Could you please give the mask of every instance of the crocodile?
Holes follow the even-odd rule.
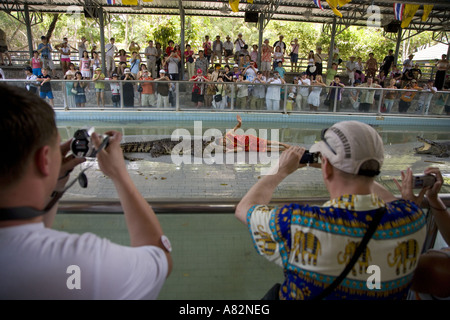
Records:
[[[417,136],[418,141],[422,142],[423,146],[414,149],[417,154],[428,154],[433,155],[439,157],[449,157],[450,155],[450,141],[438,142],[433,141],[419,136]]]
[[[150,153],[151,156],[155,158],[159,157],[163,155],[170,155],[174,153],[180,154],[189,152],[190,154],[195,155],[199,154],[203,155],[204,149],[213,141],[207,141],[200,139],[190,139],[190,145],[188,141],[184,140],[180,138],[180,139],[174,141],[170,138],[165,138],[157,140],[130,142],[122,143],[121,146],[123,153]],[[141,160],[136,158],[132,158],[125,156],[126,159],[131,160]],[[178,146],[174,151],[174,149],[178,144]]]

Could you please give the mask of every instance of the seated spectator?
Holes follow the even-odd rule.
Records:
[[[0,131],[5,147],[9,152],[8,157],[2,157],[0,168],[0,258],[2,262],[1,274],[0,299],[34,299],[38,300],[83,299],[89,300],[156,299],[172,267],[170,247],[157,218],[151,207],[138,191],[127,171],[120,145],[122,134],[116,131],[105,132],[109,137],[108,146],[100,151],[102,140],[95,132],[91,136],[94,147],[98,150],[97,159],[99,167],[115,186],[123,209],[130,238],[130,246],[119,245],[92,233],[72,234],[51,229],[57,209],[57,201],[62,195],[70,172],[86,159],[69,155],[71,140],[61,144],[53,109],[42,100],[16,87],[1,85],[0,92],[4,104],[0,111]]]
[[[400,268],[394,259],[402,242],[410,243],[413,248],[411,260],[419,256],[426,234],[425,213],[413,202],[396,198],[387,190],[374,181],[379,174],[384,160],[384,148],[382,139],[376,130],[367,124],[356,121],[343,121],[335,124],[331,127],[322,131],[321,140],[308,149],[312,153],[319,153],[320,163],[311,165],[320,168],[325,185],[330,194],[330,200],[321,206],[294,203],[280,207],[270,204],[274,192],[284,179],[306,165],[300,163],[306,149],[294,145],[282,153],[278,163],[249,190],[236,207],[235,215],[243,224],[247,224],[257,252],[284,269],[284,282],[273,287],[263,299],[303,300],[316,299],[336,279],[340,280],[324,298],[331,300],[372,299],[406,299],[416,264],[411,261],[406,268]],[[362,240],[366,230],[371,227],[377,230],[362,251],[371,257],[371,264],[380,266],[378,291],[368,285],[367,265],[355,265],[344,278],[340,276],[352,257],[352,253]],[[397,232],[399,224],[403,227],[401,232]]]

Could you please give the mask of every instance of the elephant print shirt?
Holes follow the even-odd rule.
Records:
[[[370,195],[347,195],[327,202],[322,207],[294,204],[287,205],[280,208],[275,206],[259,205],[252,207],[247,214],[248,225],[256,250],[263,256],[284,268],[285,280],[280,290],[280,298],[305,300],[314,298],[337,278],[348,263],[364,235],[377,209],[384,206],[387,210],[371,240],[348,275],[326,299],[402,299],[406,298],[414,271],[426,237],[425,222],[425,213],[413,203],[405,200],[397,200],[386,204],[374,194]]]

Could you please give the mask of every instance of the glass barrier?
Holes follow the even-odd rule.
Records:
[[[286,83],[282,84],[279,80],[269,80],[264,83],[258,83],[241,80],[234,82],[157,81],[129,80],[115,80],[107,79],[102,81],[82,80],[52,80],[43,87],[38,81],[14,80],[4,80],[7,84],[19,86],[44,98],[57,109],[62,108],[68,110],[72,109],[93,108],[103,109],[118,108],[154,110],[207,110],[228,111],[239,110],[265,112],[300,113],[306,112],[363,113],[390,115],[424,116],[431,115],[450,115],[450,91],[436,91],[426,88],[409,88],[397,89],[370,87],[366,83],[359,86],[329,85],[313,83],[309,86]]]

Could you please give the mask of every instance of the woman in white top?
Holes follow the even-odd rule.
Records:
[[[317,111],[320,104],[320,95],[322,91],[323,87],[327,86],[326,85],[323,81],[321,75],[317,75],[315,80],[313,80],[311,85],[312,89],[309,95],[308,99],[308,103],[311,111]]]
[[[94,74],[96,69],[102,67],[101,61],[99,57],[98,52],[94,51],[92,53],[92,58],[91,62],[92,72],[93,70],[92,74]]]
[[[64,74],[68,71],[70,62],[70,55],[71,53],[70,48],[67,43],[68,42],[64,42],[59,46],[57,48],[58,52],[59,50],[60,55],[61,67],[63,71],[63,75]]]
[[[91,60],[87,51],[85,51],[83,52],[83,56],[80,60],[80,71],[82,75],[83,78],[89,80],[91,77],[90,69],[91,65]]]

